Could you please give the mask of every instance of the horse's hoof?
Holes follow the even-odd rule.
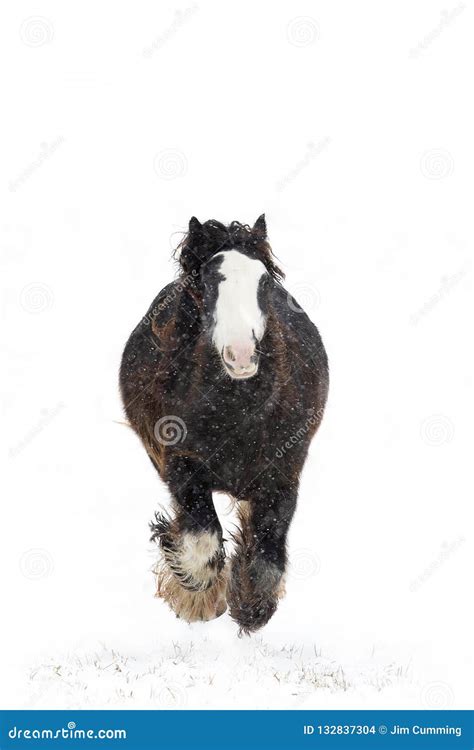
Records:
[[[245,634],[248,635],[254,633],[267,624],[277,609],[278,600],[275,598],[270,598],[249,604],[241,602],[230,601],[230,615],[239,627],[239,635]]]
[[[157,573],[157,589],[156,596],[164,599],[179,618],[188,622],[207,621],[220,617],[227,609],[225,594],[227,583],[225,569],[218,574],[214,583],[204,591],[192,591],[184,588],[175,575],[164,565]]]
[[[209,616],[196,617],[196,620],[189,620],[177,613],[175,613],[177,619],[183,619],[188,622],[203,621],[210,621],[218,618],[222,616],[227,610],[227,606],[226,602],[221,601],[216,608],[215,614],[209,613]]]

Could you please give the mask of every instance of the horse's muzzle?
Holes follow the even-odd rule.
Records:
[[[223,347],[221,354],[222,360],[226,370],[231,377],[235,379],[245,379],[254,376],[258,370],[258,355],[255,350],[254,346],[230,345]]]

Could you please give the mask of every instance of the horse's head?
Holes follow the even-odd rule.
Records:
[[[196,277],[196,287],[201,301],[202,317],[206,332],[221,358],[225,370],[232,379],[245,379],[254,376],[258,372],[259,358],[258,346],[264,334],[267,316],[268,291],[272,283],[282,277],[282,273],[273,262],[271,250],[266,240],[266,228],[264,216],[260,216],[253,228],[234,221],[228,228],[216,221],[209,221],[202,225],[195,218],[191,219],[189,233],[182,243],[180,261],[184,271]]]

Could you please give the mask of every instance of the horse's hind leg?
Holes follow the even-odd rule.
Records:
[[[206,468],[187,457],[177,457],[171,461],[167,471],[167,482],[173,497],[173,517],[157,513],[155,522],[151,524],[153,534],[151,539],[158,542],[161,548],[162,556],[156,570],[157,578],[157,595],[165,599],[176,615],[188,621],[209,620],[221,615],[226,610],[225,593],[226,584],[225,559],[221,528],[214,507]]]
[[[236,537],[236,550],[232,559],[227,594],[227,599],[232,617],[240,627],[241,631],[249,633],[257,630],[267,623],[276,610],[279,598],[284,595],[284,576],[287,562],[286,547],[287,532],[296,506],[296,492],[281,488],[273,491],[271,495],[264,492],[240,504],[239,512],[241,528]]]

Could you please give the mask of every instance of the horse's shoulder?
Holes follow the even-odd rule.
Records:
[[[172,327],[172,321],[174,321],[176,301],[179,295],[177,282],[173,281],[165,286],[154,299],[145,314],[132,332],[126,345],[124,354],[128,354],[131,350],[133,357],[139,351],[143,349],[153,336],[160,338],[168,330]]]
[[[280,284],[275,284],[272,301],[273,311],[276,316],[280,328],[289,348],[299,350],[301,354],[307,357],[320,366],[326,367],[326,355],[320,334],[316,326],[308,315],[288,291]]]
[[[279,283],[274,285],[273,296],[273,308],[278,318],[283,325],[287,325],[298,330],[306,329],[317,333],[316,327],[307,314],[287,289]]]
[[[167,322],[174,314],[180,292],[179,282],[175,280],[165,286],[154,299],[149,308],[145,317],[150,324],[153,323],[160,325]]]

